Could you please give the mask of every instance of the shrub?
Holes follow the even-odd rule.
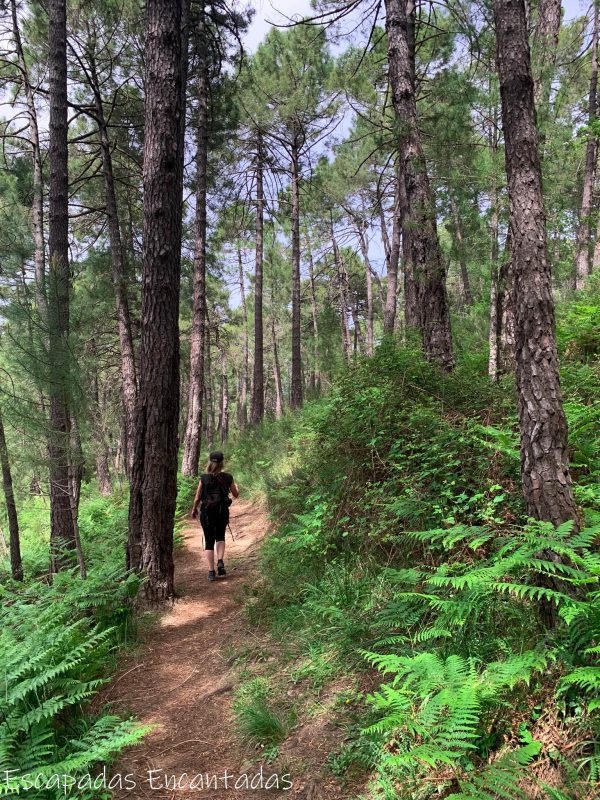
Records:
[[[359,734],[355,726],[347,744],[330,762],[337,773],[368,756],[377,769],[376,789],[385,797],[397,797],[399,785],[407,798],[428,798],[434,785],[444,796],[484,800],[521,797],[524,773],[534,775],[539,753],[557,760],[561,755],[536,738],[538,709],[548,703],[582,744],[564,755],[563,787],[548,787],[548,797],[557,797],[571,785],[590,786],[600,767],[595,751],[598,692],[598,565],[595,503],[598,497],[597,381],[590,361],[566,361],[565,404],[571,428],[576,496],[586,507],[587,528],[580,532],[528,522],[520,492],[518,429],[512,380],[489,384],[482,359],[462,359],[452,375],[442,375],[415,350],[384,343],[370,359],[357,359],[326,396],[280,422],[268,421],[237,442],[235,467],[265,496],[277,528],[262,546],[262,583],[247,601],[252,622],[265,621],[303,664],[314,648],[331,676],[365,668],[362,659],[384,673],[382,687],[372,695],[369,713],[379,716]],[[549,632],[540,620],[540,606],[557,608],[558,626]],[[576,783],[568,771],[580,769]]]

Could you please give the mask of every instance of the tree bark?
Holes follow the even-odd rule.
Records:
[[[226,352],[225,348],[222,344],[220,349],[221,369],[221,398],[219,420],[219,426],[220,440],[222,447],[226,443],[229,433],[229,399],[228,378]]]
[[[354,330],[354,353],[364,353],[366,345],[365,338],[363,334],[359,316],[358,297],[355,297],[355,302],[353,302],[349,299],[349,304],[351,311]],[[348,291],[348,276],[344,269],[346,280],[346,287]]]
[[[213,380],[210,321],[207,314],[205,325],[205,364],[204,379],[205,431],[207,444],[210,446],[214,443],[215,427]]]
[[[95,462],[96,460],[96,475],[100,492],[104,496],[110,496],[112,493],[112,483],[110,474],[109,459],[109,451],[106,440],[103,423],[103,419],[105,418],[104,409],[101,404],[99,387],[98,374],[94,373],[92,378],[93,409],[95,418],[92,423],[96,445]],[[93,358],[96,358],[96,344],[93,338],[90,344],[90,353]]]
[[[387,286],[384,314],[384,334],[392,334],[394,330],[397,307],[397,291],[401,236],[404,222],[405,206],[403,200],[405,196],[404,187],[402,186],[403,178],[399,159],[396,165],[396,183],[395,187],[392,232],[392,238],[387,248],[388,255]]]
[[[591,217],[593,206],[593,196],[597,165],[598,149],[598,141],[593,129],[597,113],[598,53],[599,15],[600,4],[599,0],[595,0],[594,5],[593,30],[591,49],[591,72],[589,94],[588,123],[590,128],[587,141],[582,196],[577,234],[574,270],[574,285],[577,290],[582,289],[591,270],[592,265],[590,248],[591,232]]]
[[[314,364],[311,373],[311,390],[316,393],[320,388],[321,379],[320,372],[319,337],[318,316],[318,312],[314,266],[314,262],[309,232],[307,230],[306,235],[306,247],[309,272],[309,279],[311,302],[311,316],[313,332],[313,344],[314,348],[313,355]]]
[[[597,222],[595,240],[593,252],[592,267],[592,272],[593,272],[600,268],[600,214]]]
[[[246,427],[247,421],[247,405],[249,389],[249,357],[248,324],[244,277],[244,272],[241,246],[238,245],[237,251],[238,257],[238,269],[243,330],[242,337],[242,367],[240,375],[239,388],[239,394],[237,412],[238,427],[242,430]]]
[[[78,514],[80,501],[82,484],[85,466],[85,460],[83,452],[81,437],[77,420],[74,414],[71,421],[71,437],[72,441],[71,446],[70,473],[70,493],[72,498],[75,502],[75,507]]]
[[[555,69],[560,30],[561,16],[561,0],[539,0],[537,12],[537,19],[533,35],[534,95],[540,139],[540,156],[544,155],[545,129],[549,111],[551,87]]]
[[[127,283],[125,251],[121,231],[114,177],[111,146],[94,56],[90,57],[90,79],[101,146],[102,166],[111,258],[113,288],[115,297],[121,364],[122,400],[125,423],[125,460],[127,477],[131,478],[134,449],[135,425],[135,412],[137,397],[137,373]]]
[[[492,183],[491,198],[491,237],[490,260],[491,267],[490,284],[489,344],[488,374],[492,382],[498,381],[499,369],[499,361],[500,331],[499,327],[501,315],[499,305],[499,290],[498,259],[499,251],[498,242],[499,230],[498,197],[497,184],[494,176]]]
[[[60,549],[75,550],[76,543],[70,504],[69,479],[70,431],[69,306],[70,282],[68,233],[68,123],[66,38],[66,0],[50,0],[48,7],[49,24],[48,37],[50,120],[49,153],[50,171],[49,194],[49,242],[50,278],[48,290],[48,315],[50,422],[49,438],[51,531],[50,545],[52,571],[58,571],[65,561],[60,554]]]
[[[500,317],[499,310],[498,273],[497,262],[492,262],[491,266],[490,287],[489,337],[488,338],[489,345],[488,372],[489,377],[492,382],[497,382],[499,375],[499,321]]]
[[[347,315],[348,305],[348,297],[347,276],[344,263],[339,251],[334,231],[333,220],[331,220],[330,227],[330,233],[332,242],[334,261],[337,274],[339,306],[340,319],[342,338],[342,348],[345,360],[349,362],[351,353],[349,332]]]
[[[70,508],[75,540],[75,548],[81,579],[87,579],[87,570],[81,542],[80,533],[78,522],[78,516],[81,494],[81,488],[83,479],[85,463],[80,433],[75,415],[73,415],[71,423],[72,453],[70,464]]]
[[[492,173],[490,196],[491,217],[490,226],[490,300],[489,323],[489,347],[488,374],[491,381],[496,382],[499,376],[500,336],[501,308],[500,303],[498,262],[499,258],[499,204],[498,181],[494,166]],[[488,130],[488,143],[492,159],[492,164],[495,165],[498,146],[498,108],[496,103],[493,110],[493,117]]]
[[[385,212],[383,204],[383,197],[381,192],[378,192],[377,201],[380,225],[381,236],[383,244],[387,270],[389,271],[391,252],[391,246],[385,216]],[[384,308],[385,306],[385,298],[384,300]]]
[[[142,327],[135,455],[132,475],[129,519],[128,566],[148,576],[143,591],[147,603],[156,604],[172,599],[174,590],[173,535],[177,482],[178,419],[179,407],[179,304],[182,213],[183,139],[181,128],[184,123],[182,75],[182,0],[147,0],[145,61],[146,75],[144,174],[144,238],[142,289]]]
[[[500,371],[505,374],[514,372],[516,367],[516,288],[514,271],[512,259],[512,238],[511,225],[509,220],[509,227],[505,245],[504,257],[500,266],[498,278],[499,282],[498,297],[500,320],[500,334],[499,338],[500,348],[499,359]]]
[[[409,242],[410,262],[415,283],[419,325],[426,357],[435,362],[444,370],[452,369],[453,359],[450,320],[446,287],[446,269],[438,239],[436,223],[436,211],[418,126],[414,72],[414,52],[412,31],[413,8],[408,9],[404,0],[385,0],[389,74],[393,104],[399,126],[398,169],[403,177],[406,191],[406,219],[410,231]]]
[[[2,413],[0,409],[0,461],[2,470],[3,486],[9,529],[9,545],[10,551],[11,573],[13,580],[23,581],[23,570],[20,546],[20,539],[18,518],[14,494],[10,461],[6,440]]]
[[[298,134],[294,134],[291,152],[291,233],[292,255],[292,332],[291,365],[291,389],[290,406],[293,410],[302,406],[303,398],[301,347],[301,286],[300,263],[300,233],[299,154]]]
[[[264,239],[264,186],[263,182],[264,164],[264,148],[262,135],[259,131],[256,142],[256,219],[255,242],[254,315],[254,357],[251,414],[251,422],[256,425],[264,418],[264,358],[263,327],[263,273]]]
[[[367,334],[367,353],[372,356],[374,345],[374,320],[373,297],[372,274],[372,267],[370,261],[365,230],[367,224],[362,219],[353,217],[365,269],[365,275],[367,306],[367,316],[366,320]]]
[[[463,298],[465,305],[469,306],[473,304],[473,297],[471,289],[467,265],[461,219],[459,209],[454,195],[450,191],[449,195],[455,240],[456,251],[459,263]]]
[[[198,35],[200,54],[198,66],[198,89],[196,175],[196,235],[194,256],[193,279],[194,284],[187,422],[183,444],[182,471],[183,476],[197,476],[200,456],[202,423],[202,405],[204,390],[204,359],[205,339],[204,322],[206,314],[206,248],[207,226],[207,185],[209,97],[208,62],[206,49],[205,25],[202,14]]]
[[[279,419],[283,414],[283,395],[281,371],[278,352],[275,322],[275,318],[272,316],[271,323],[271,327],[273,351],[273,375],[275,391],[275,416]]]
[[[106,446],[102,443],[102,445],[98,447],[96,454],[96,472],[100,494],[105,497],[112,495],[112,483],[110,473],[108,454]]]
[[[558,525],[568,520],[579,521],[572,490],[568,461],[567,426],[562,404],[554,326],[554,314],[548,253],[534,102],[534,89],[531,71],[524,0],[494,0],[493,4],[497,41],[497,61],[500,84],[512,240],[511,250],[516,290],[516,373],[521,441],[521,472],[526,509],[529,516]]]

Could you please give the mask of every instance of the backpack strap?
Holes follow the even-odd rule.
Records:
[[[203,489],[201,497],[202,503],[206,500],[209,490],[214,480],[214,476],[211,474],[203,473],[200,477]]]
[[[219,473],[213,477],[219,485],[220,488],[223,492],[224,499],[227,500],[228,498],[230,486],[229,488],[221,479],[223,473]]]
[[[216,474],[208,473],[201,474],[201,481],[203,489],[201,500],[204,502],[208,493],[208,489],[214,484],[217,484],[223,502],[227,503],[229,495],[229,488],[220,478],[221,473]]]

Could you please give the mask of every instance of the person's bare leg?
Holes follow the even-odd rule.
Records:
[[[214,571],[215,567],[214,562],[214,550],[204,550],[206,561],[209,571]]]
[[[221,561],[224,557],[225,547],[225,542],[223,541],[217,541],[216,544],[217,559]]]

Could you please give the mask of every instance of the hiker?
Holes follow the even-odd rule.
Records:
[[[239,497],[239,490],[231,474],[223,472],[224,457],[222,452],[211,452],[205,471],[201,476],[196,493],[192,510],[192,517],[196,518],[200,506],[200,521],[204,535],[205,558],[209,569],[208,580],[213,582],[217,576],[226,576],[226,571],[224,563],[225,539],[225,533],[229,521],[230,491],[234,498]],[[215,543],[217,552],[217,573],[215,573],[214,555]]]

